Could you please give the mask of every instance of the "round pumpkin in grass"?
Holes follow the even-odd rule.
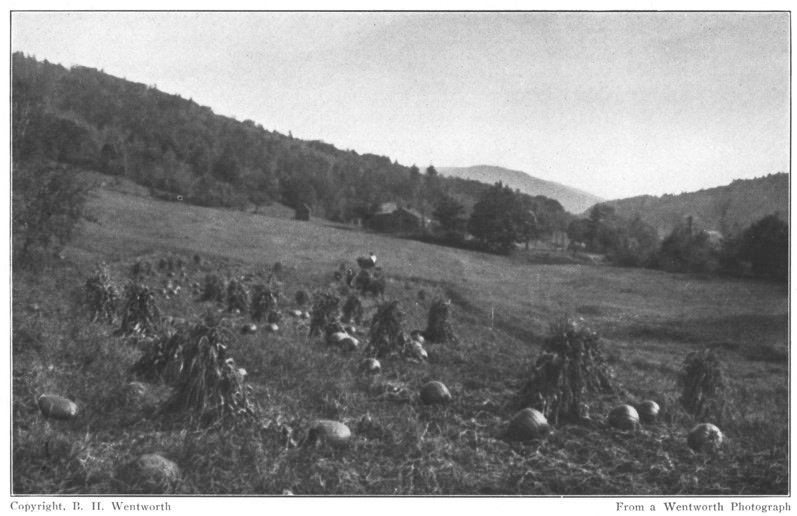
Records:
[[[359,340],[348,335],[340,341],[339,345],[341,349],[347,352],[355,352],[359,347]]]
[[[329,334],[328,343],[334,345],[338,345],[345,339],[349,337],[347,333],[340,331]]]
[[[636,409],[629,405],[620,405],[611,410],[609,417],[609,424],[613,427],[621,430],[632,431],[638,428],[639,422],[639,415]]]
[[[687,443],[689,447],[696,451],[715,451],[719,448],[723,441],[723,434],[717,426],[709,423],[703,423],[695,426],[689,433],[687,437]]]
[[[125,491],[136,493],[157,494],[170,493],[174,491],[181,478],[180,468],[172,461],[156,453],[143,455],[123,468],[120,478],[124,483]]]
[[[378,359],[372,358],[366,358],[361,364],[361,369],[368,373],[374,374],[380,372],[381,368],[381,364]]]
[[[277,324],[272,323],[267,326],[268,331],[274,333],[279,331],[279,328]]]
[[[37,402],[41,412],[45,418],[59,420],[69,420],[77,417],[78,407],[74,402],[64,397],[52,394],[43,394],[38,398]]]
[[[650,400],[646,400],[641,402],[637,408],[638,414],[641,421],[645,423],[653,423],[657,418],[659,414],[660,410],[660,406],[654,401]]]
[[[327,420],[317,420],[310,426],[303,444],[310,445],[323,442],[335,448],[341,448],[347,446],[351,439],[351,432],[347,425],[337,421]]]
[[[425,361],[428,360],[428,354],[420,341],[412,340],[409,347],[411,356],[421,361]]]
[[[527,408],[520,411],[513,417],[508,426],[505,434],[507,439],[511,441],[528,441],[545,437],[550,431],[550,427],[544,415],[538,410],[531,408]]]
[[[427,405],[442,404],[451,401],[451,395],[447,387],[442,383],[438,381],[431,381],[423,387],[420,393],[420,398],[423,403]]]
[[[249,324],[244,324],[241,328],[241,332],[244,334],[253,334],[257,332],[257,326],[253,323],[247,323]]]

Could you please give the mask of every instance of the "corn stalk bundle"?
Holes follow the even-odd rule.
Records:
[[[237,310],[243,313],[249,311],[249,295],[244,284],[240,280],[232,279],[229,283],[227,289],[227,307],[230,312]]]
[[[90,312],[92,322],[102,321],[113,324],[120,299],[119,292],[117,286],[112,282],[108,268],[105,264],[101,264],[98,268],[96,273],[87,279],[84,288],[86,304]]]
[[[342,310],[343,320],[345,322],[354,322],[358,324],[361,323],[363,314],[363,307],[362,303],[357,295],[352,294],[347,298]]]
[[[354,279],[354,286],[356,290],[364,294],[370,294],[377,296],[384,294],[386,283],[386,279],[382,273],[378,270],[373,272],[367,269],[361,269]]]
[[[451,302],[438,297],[433,300],[428,315],[427,329],[423,332],[425,337],[429,342],[436,343],[441,343],[446,342],[457,343],[458,341],[453,329],[451,322]]]
[[[393,354],[400,354],[405,352],[409,342],[403,330],[404,313],[397,301],[388,301],[379,305],[371,323],[369,334],[369,343],[365,350],[365,355],[373,357],[384,357]]]
[[[313,305],[311,311],[309,337],[317,336],[322,334],[326,337],[339,327],[339,309],[340,299],[334,294],[330,292],[315,292],[313,298]]]
[[[543,346],[543,351],[534,364],[531,375],[521,392],[521,404],[535,408],[543,413],[548,420],[556,424],[560,418],[577,422],[588,415],[586,401],[589,394],[616,393],[618,389],[613,377],[613,372],[606,362],[597,334],[584,327],[577,325],[564,316],[553,323],[550,327],[550,333]]]
[[[295,301],[297,305],[301,307],[305,305],[310,301],[310,297],[306,290],[301,289],[296,292],[295,297]]]
[[[180,356],[180,368],[174,394],[166,404],[164,410],[192,411],[202,422],[209,423],[229,418],[236,418],[254,415],[254,406],[248,396],[248,388],[244,384],[244,375],[227,352],[227,348],[234,338],[234,334],[228,320],[208,314],[203,320],[190,328]]]
[[[132,282],[125,287],[124,301],[121,313],[121,326],[118,332],[124,335],[131,335],[135,334],[148,336],[156,334],[161,321],[161,313],[155,302],[155,294],[149,287],[143,284]]]
[[[251,307],[251,315],[253,320],[259,321],[266,317],[269,323],[276,322],[280,319],[278,309],[278,301],[280,296],[279,287],[273,277],[272,277],[267,285],[259,284],[253,287]]]
[[[158,334],[150,343],[141,357],[131,368],[131,372],[138,377],[150,380],[157,380],[172,384],[180,375],[181,353],[189,337],[188,328],[182,327],[175,333],[170,334],[163,332]]]
[[[151,274],[152,270],[152,264],[148,261],[144,260],[144,261],[137,260],[131,267],[131,274],[135,277],[137,277]]]
[[[700,418],[706,417],[710,415],[721,416],[725,408],[725,382],[723,367],[716,354],[711,350],[706,349],[689,353],[684,360],[682,369],[678,378],[678,384],[681,394],[678,400],[687,412]]]
[[[206,274],[202,292],[201,301],[207,301],[222,302],[224,301],[225,287],[223,279],[215,274]]]

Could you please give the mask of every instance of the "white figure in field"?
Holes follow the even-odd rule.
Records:
[[[369,257],[358,257],[357,260],[358,265],[363,269],[370,269],[375,267],[377,260],[376,256],[373,252],[369,252]]]

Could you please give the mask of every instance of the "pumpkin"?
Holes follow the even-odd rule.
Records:
[[[301,318],[303,314],[302,311],[298,310],[293,310],[288,313],[291,315],[298,318]]]
[[[531,408],[527,408],[520,411],[513,417],[508,426],[506,433],[506,438],[511,441],[528,441],[546,436],[550,431],[550,427],[544,415],[538,410]]]
[[[339,344],[345,339],[350,336],[346,333],[341,331],[339,332],[335,332],[330,335],[328,339],[329,344]]]
[[[713,451],[719,448],[723,441],[723,434],[717,426],[709,423],[702,423],[694,427],[689,433],[687,437],[687,443],[689,447],[696,451],[709,450]]]
[[[359,341],[355,338],[347,335],[345,338],[340,341],[339,345],[344,351],[353,352],[357,350],[359,346]]]
[[[415,330],[411,332],[411,340],[413,340],[419,342],[420,344],[424,344],[425,342],[424,336],[423,336],[422,332],[418,330]]]
[[[428,354],[421,343],[418,341],[413,340],[410,344],[410,350],[413,357],[417,358],[422,361],[428,360]]]
[[[442,383],[438,381],[431,381],[423,387],[420,393],[420,398],[423,403],[428,405],[437,404],[441,404],[449,402],[451,399],[451,395],[447,387]]]
[[[151,492],[158,493],[170,491],[180,479],[181,473],[177,464],[157,453],[145,454],[140,457],[131,465],[127,469],[125,473],[125,479],[128,484],[141,486],[145,492]]]
[[[372,358],[367,358],[362,362],[361,367],[362,369],[369,373],[378,373],[381,369],[381,364],[378,359]]]
[[[645,423],[651,423],[655,421],[658,416],[660,411],[660,406],[654,401],[650,400],[646,400],[639,404],[637,408],[640,420]]]
[[[639,415],[635,408],[629,405],[620,405],[611,410],[609,417],[609,424],[613,427],[623,430],[632,431],[638,427],[639,423]]]
[[[256,333],[257,329],[256,325],[252,323],[250,323],[242,326],[241,330],[243,334],[251,334]]]
[[[268,327],[267,327],[270,332],[277,332],[279,329],[278,325],[273,323],[271,324],[269,324]]]
[[[340,422],[329,420],[318,420],[313,423],[308,431],[304,444],[309,445],[319,442],[323,442],[333,447],[338,448],[344,447],[349,444],[352,435],[350,429],[344,424]]]
[[[78,407],[74,402],[64,397],[52,394],[42,394],[37,401],[40,410],[44,417],[48,419],[65,420],[73,419],[77,415]]]

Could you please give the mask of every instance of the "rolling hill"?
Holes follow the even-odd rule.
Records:
[[[596,203],[603,202],[601,198],[587,192],[558,183],[539,179],[521,171],[512,170],[495,166],[480,165],[468,167],[439,167],[438,171],[445,176],[474,180],[484,183],[493,184],[499,181],[512,188],[532,196],[540,195],[557,200],[567,211],[576,214],[581,213]]]
[[[764,217],[774,213],[788,223],[789,205],[789,175],[785,173],[777,173],[754,179],[734,181],[729,185],[676,195],[652,196],[642,196],[610,201],[605,203],[615,208],[616,214],[628,219],[638,216],[645,222],[656,228],[661,236],[667,234],[680,222],[691,215],[697,227],[707,230],[715,230],[727,235],[741,229]]]

